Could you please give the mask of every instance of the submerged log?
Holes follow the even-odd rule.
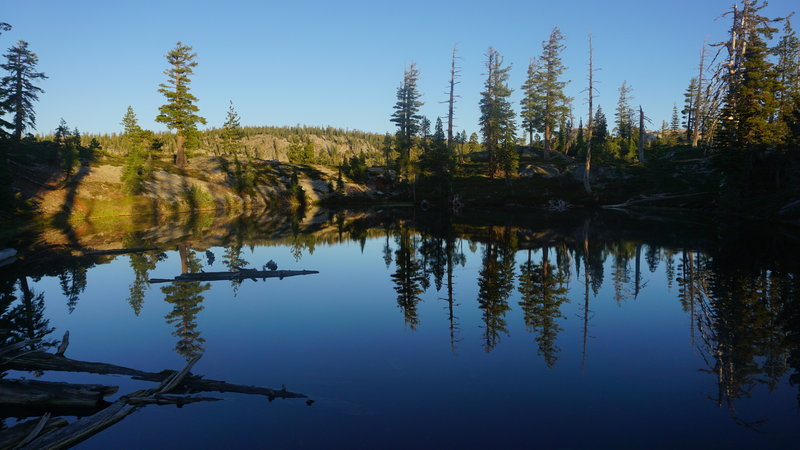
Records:
[[[707,195],[706,191],[697,193],[683,194],[655,194],[650,196],[646,196],[636,199],[630,199],[622,203],[609,205],[603,205],[602,208],[607,209],[622,209],[637,205],[657,203],[667,200],[683,199]]]
[[[83,251],[83,254],[89,256],[114,255],[130,254],[137,253],[141,253],[149,251],[154,251],[159,250],[159,248],[153,247],[133,247],[135,248],[119,249],[110,249],[106,250],[88,249]]]
[[[149,280],[150,283],[182,282],[195,281],[214,281],[227,280],[231,281],[235,280],[277,278],[281,279],[294,276],[314,274],[318,274],[318,271],[310,270],[268,270],[246,269],[239,269],[241,270],[230,272],[212,272],[190,273],[179,275],[171,279],[154,278]]]
[[[21,445],[24,445],[28,442],[22,442],[31,436],[36,437],[50,432],[58,428],[63,427],[68,425],[68,420],[61,418],[52,419],[48,418],[45,420],[32,420],[20,423],[0,433],[0,450],[11,449]],[[36,434],[33,433],[36,428],[40,428]]]
[[[26,371],[59,371],[91,373],[109,375],[126,375],[138,380],[150,381],[162,383],[171,378],[174,380],[176,372],[172,370],[167,370],[159,372],[148,372],[126,367],[103,363],[81,361],[40,351],[34,351],[14,357],[0,357],[0,366],[13,370]],[[205,379],[187,372],[184,377],[170,389],[179,392],[226,392],[263,395],[269,398],[308,398],[303,394],[290,392],[283,389],[279,390],[259,387],[238,385],[220,381]]]
[[[35,407],[39,406],[58,407],[95,407],[102,402],[104,396],[115,394],[119,387],[94,384],[74,384],[58,382],[50,382],[34,380],[0,380],[0,407],[18,406],[23,407]]]
[[[8,357],[0,356],[0,367],[13,370],[28,371],[59,371],[104,374],[112,374],[134,376],[145,374],[146,372],[126,367],[103,363],[74,360],[60,355],[56,355],[41,351],[36,351]]]
[[[103,410],[91,416],[82,418],[64,427],[46,434],[42,434],[25,446],[19,447],[23,449],[60,449],[70,447],[96,434],[123,419],[135,411],[137,407],[127,403],[127,399],[121,398]]]

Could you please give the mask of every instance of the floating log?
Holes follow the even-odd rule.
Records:
[[[141,253],[149,251],[154,251],[159,250],[159,248],[153,247],[133,247],[135,248],[119,249],[112,249],[104,250],[88,249],[83,251],[83,254],[89,256],[112,255],[130,254],[137,253]]]
[[[243,280],[248,279],[255,279],[277,278],[281,279],[294,276],[314,274],[318,274],[318,271],[310,270],[270,270],[242,269],[238,271],[228,272],[207,272],[183,274],[171,279],[154,278],[149,280],[150,283],[182,282],[197,281]]]
[[[40,430],[34,436],[45,434],[58,428],[63,427],[68,425],[68,421],[62,418],[50,419],[45,420],[32,420],[20,423],[8,429],[4,430],[0,434],[0,450],[10,449],[28,443],[23,441],[33,434],[34,429],[40,426]]]
[[[644,204],[655,203],[667,200],[690,198],[708,194],[705,192],[698,192],[700,193],[680,194],[655,194],[650,196],[646,196],[636,199],[630,199],[622,203],[610,205],[603,205],[602,208],[607,209],[622,209],[637,205]]]
[[[49,406],[56,407],[95,407],[102,401],[104,396],[115,394],[119,387],[94,384],[74,384],[58,382],[50,382],[34,380],[0,380],[0,407],[16,406],[25,407]]]
[[[82,418],[64,427],[40,436],[28,444],[19,448],[28,450],[35,449],[59,449],[71,447],[118,422],[137,410],[136,406],[128,404],[126,398],[121,398],[103,410],[91,416]]]
[[[204,379],[199,376],[190,374],[179,383],[172,391],[177,393],[186,392],[212,392],[249,394],[266,396],[270,400],[277,398],[307,398],[306,394],[302,394],[288,391],[283,387],[279,390],[255,386],[240,385],[228,383],[223,381],[211,380]],[[164,372],[131,377],[136,380],[149,381],[162,381],[175,371],[164,371]]]
[[[28,353],[6,357],[7,356],[0,356],[0,367],[14,370],[27,371],[59,371],[104,374],[112,374],[134,376],[145,374],[146,372],[121,366],[103,363],[91,362],[75,360],[41,351],[34,351]]]
[[[110,364],[75,360],[41,351],[35,351],[13,357],[6,357],[0,356],[0,366],[13,370],[26,371],[58,371],[91,373],[109,375],[126,375],[138,380],[151,381],[161,383],[177,374],[172,369],[154,373]],[[231,384],[223,381],[209,380],[187,373],[185,377],[174,386],[174,391],[185,392],[226,392],[263,395],[269,398],[308,398],[303,394],[290,392],[283,389],[279,390],[260,387]]]

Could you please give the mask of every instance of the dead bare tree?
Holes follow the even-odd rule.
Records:
[[[590,33],[589,38],[589,56],[588,95],[589,115],[587,127],[588,128],[587,139],[587,147],[585,161],[584,174],[583,181],[585,190],[588,194],[592,192],[590,181],[591,162],[592,152],[593,113],[593,75],[594,71],[593,64],[593,56],[592,37]]]
[[[701,51],[700,63],[699,65],[698,82],[696,96],[694,103],[695,113],[695,125],[693,130],[691,146],[695,148],[697,147],[700,134],[700,128],[702,108],[702,91],[706,43],[704,41]]]
[[[456,65],[457,55],[457,45],[455,45],[452,50],[450,78],[449,85],[448,111],[447,122],[447,142],[448,148],[452,150],[453,140],[454,107],[456,98],[460,96],[454,94],[455,86],[461,82],[456,81],[460,75],[461,68]],[[459,162],[463,162],[463,157],[461,154]]]

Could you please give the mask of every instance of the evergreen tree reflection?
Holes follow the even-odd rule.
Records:
[[[483,338],[485,351],[489,352],[499,343],[501,334],[507,334],[505,315],[510,309],[507,299],[514,287],[514,271],[515,267],[514,254],[516,250],[516,240],[509,229],[505,228],[497,239],[494,230],[490,232],[489,239],[484,248],[482,267],[479,273],[478,284],[479,290],[478,297],[479,307],[482,312],[484,334]]]
[[[422,266],[417,260],[415,247],[413,243],[411,232],[408,227],[401,225],[396,238],[397,249],[395,253],[395,261],[396,269],[391,278],[395,284],[394,288],[398,295],[397,300],[398,305],[403,312],[405,322],[413,331],[418,326],[419,320],[416,307],[420,300],[420,295],[425,290],[422,285],[425,278],[422,272]]]
[[[70,313],[74,312],[78,302],[80,294],[82,294],[86,287],[87,280],[86,276],[87,270],[86,266],[80,264],[76,264],[71,267],[64,269],[58,276],[63,295],[66,297],[68,309]]]
[[[172,334],[179,339],[174,349],[188,360],[199,355],[204,351],[203,344],[205,340],[201,337],[201,333],[196,322],[197,315],[204,307],[200,304],[205,298],[199,294],[211,288],[210,283],[192,282],[174,282],[160,289],[165,295],[165,301],[173,306],[173,310],[165,316],[166,322],[176,327]],[[200,271],[201,261],[185,242],[178,246],[182,273],[195,273]]]
[[[551,367],[557,362],[559,350],[555,343],[558,334],[562,329],[557,322],[564,317],[560,310],[562,304],[568,301],[566,283],[567,278],[563,271],[557,266],[555,272],[550,264],[547,245],[542,250],[541,264],[534,264],[531,259],[531,252],[529,248],[527,260],[520,268],[519,289],[521,296],[520,305],[523,311],[523,318],[529,331],[535,333],[538,346],[538,354],[543,357],[547,366]]]

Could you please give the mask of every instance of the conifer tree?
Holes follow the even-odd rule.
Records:
[[[240,118],[233,105],[231,100],[227,111],[226,120],[222,127],[221,135],[223,152],[227,155],[236,155],[240,149],[240,143],[244,135],[240,122]]]
[[[167,103],[159,107],[159,115],[155,117],[157,122],[165,123],[167,127],[176,131],[176,157],[175,161],[178,168],[183,169],[186,164],[185,146],[187,139],[196,133],[197,123],[206,124],[206,119],[196,114],[200,109],[195,105],[197,98],[189,92],[190,77],[193,73],[193,68],[197,66],[196,53],[192,53],[192,47],[183,44],[179,41],[174,49],[165,55],[170,67],[163,72],[168,78],[167,82],[160,84],[159,92],[166,97]]]
[[[785,18],[783,33],[778,43],[772,52],[777,59],[775,69],[778,75],[778,84],[775,96],[777,103],[779,119],[783,127],[791,118],[792,112],[800,98],[800,41],[792,27],[789,18]]]
[[[676,135],[679,129],[680,125],[680,121],[677,106],[678,105],[674,104],[673,107],[672,117],[670,125],[670,129],[672,133]]]
[[[38,94],[45,92],[35,84],[39,80],[48,78],[44,73],[35,71],[38,61],[37,55],[28,49],[28,43],[21,40],[3,55],[7,61],[0,66],[9,73],[0,79],[0,112],[11,115],[9,122],[0,118],[0,129],[7,128],[17,146],[26,128],[35,128],[35,112],[33,106],[33,102],[38,100]]]
[[[389,120],[397,125],[397,134],[398,166],[401,174],[407,175],[410,170],[411,160],[410,156],[414,137],[420,132],[420,123],[423,118],[419,113],[419,109],[424,103],[420,101],[421,95],[417,88],[419,73],[414,62],[404,70],[404,76],[401,85],[397,90],[397,101],[394,107],[395,111]]]
[[[573,100],[564,94],[564,89],[568,82],[560,80],[566,68],[562,62],[560,54],[565,47],[563,43],[564,38],[559,28],[555,27],[552,31],[547,41],[542,42],[542,54],[536,67],[529,67],[529,76],[526,82],[526,88],[524,103],[528,111],[525,121],[533,119],[536,123],[536,128],[543,133],[544,143],[544,156],[548,158],[552,145],[552,136],[557,126],[569,114],[569,103]]]
[[[506,179],[506,183],[510,184],[512,174],[518,162],[518,156],[516,150],[516,143],[514,113],[509,100],[512,91],[508,86],[508,79],[511,66],[503,67],[503,58],[496,50],[490,47],[486,54],[487,79],[484,84],[484,90],[481,94],[480,107],[481,114],[480,122],[485,148],[489,155],[489,174],[492,179],[497,171],[502,170]]]
[[[533,133],[539,131],[539,125],[542,121],[541,115],[541,110],[542,100],[539,95],[538,88],[538,72],[535,58],[531,58],[527,71],[527,77],[525,83],[522,85],[523,97],[520,103],[521,106],[520,111],[521,123],[522,127],[528,134],[529,140],[528,144],[532,149],[534,140]]]
[[[682,124],[686,131],[686,142],[690,141],[692,136],[695,124],[694,113],[695,115],[695,100],[697,96],[697,92],[698,88],[697,83],[697,78],[693,77],[690,81],[690,83],[684,94],[684,107],[681,111],[683,118]]]
[[[598,106],[593,122],[592,135],[591,137],[593,146],[598,150],[602,150],[605,146],[608,135],[608,129],[606,117],[602,110],[602,107]]]
[[[633,134],[633,116],[634,112],[629,102],[634,98],[631,96],[632,88],[627,84],[627,80],[623,82],[619,89],[619,96],[615,114],[617,136],[626,142],[632,138]]]

